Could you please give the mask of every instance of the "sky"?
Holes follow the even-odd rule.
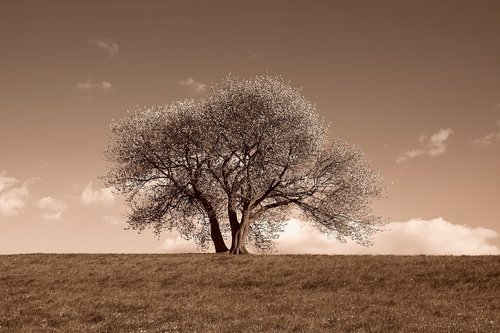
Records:
[[[126,204],[98,179],[110,168],[103,155],[110,136],[109,124],[140,106],[155,106],[202,96],[229,73],[246,79],[260,74],[279,75],[302,90],[304,96],[316,104],[319,113],[331,126],[331,135],[363,148],[374,167],[380,168],[389,187],[384,198],[374,203],[375,210],[388,218],[387,230],[375,236],[373,247],[365,248],[349,242],[345,245],[318,233],[315,229],[293,218],[279,240],[278,253],[382,254],[500,254],[500,2],[496,1],[192,1],[16,1],[0,1],[0,254],[43,252],[106,252],[135,253],[196,251],[195,246],[179,238],[176,233],[165,233],[158,239],[150,232],[125,231]]]

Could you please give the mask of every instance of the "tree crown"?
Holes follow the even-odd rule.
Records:
[[[140,109],[118,122],[112,124],[112,141],[106,153],[113,166],[105,179],[127,198],[132,208],[129,221],[131,228],[141,230],[150,226],[158,233],[165,229],[176,228],[185,238],[194,239],[201,247],[205,247],[214,231],[214,221],[221,218],[229,219],[229,223],[218,226],[223,234],[232,233],[233,241],[236,233],[244,233],[257,250],[269,251],[291,212],[300,212],[303,220],[314,224],[320,231],[341,239],[351,238],[362,244],[369,243],[369,236],[379,228],[382,218],[373,214],[370,206],[372,199],[380,196],[383,190],[380,171],[371,169],[360,148],[350,146],[337,139],[329,143],[327,130],[314,105],[303,97],[300,90],[290,86],[280,78],[261,76],[247,80],[239,80],[229,76],[198,102],[192,101],[177,102],[163,107]]]

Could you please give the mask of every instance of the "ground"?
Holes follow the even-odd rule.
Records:
[[[254,332],[500,332],[500,256],[466,257],[436,256],[339,256],[285,255],[171,254],[132,255],[128,254],[66,254],[62,255],[33,254],[27,255],[0,256],[0,332]]]

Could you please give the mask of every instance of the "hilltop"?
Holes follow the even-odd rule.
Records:
[[[270,255],[186,254],[31,254],[0,256],[0,332],[272,332],[497,332],[500,325],[500,256],[467,257],[431,256],[363,256]]]

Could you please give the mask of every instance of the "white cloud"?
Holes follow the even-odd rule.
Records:
[[[276,249],[279,254],[365,254],[375,255],[379,254],[406,255],[475,255],[500,254],[500,248],[490,243],[499,237],[498,233],[492,229],[453,224],[440,218],[430,220],[414,219],[404,222],[392,222],[385,227],[385,231],[377,233],[373,238],[374,244],[368,248],[351,241],[342,243],[334,239],[330,239],[321,233],[311,225],[302,223],[297,219],[291,219],[278,240]],[[177,232],[163,234],[167,237],[159,248],[159,250],[171,253],[196,252],[196,247],[194,243],[181,238]]]
[[[123,223],[124,222],[123,219],[116,216],[108,215],[104,215],[102,218],[102,220],[112,225],[118,225]]]
[[[474,140],[475,143],[482,146],[488,146],[500,141],[500,121],[499,119],[496,123],[497,128],[498,128],[496,132],[492,132],[482,136]]]
[[[112,84],[111,83],[107,81],[103,81],[98,83],[93,83],[92,81],[88,81],[88,82],[81,83],[77,83],[75,87],[76,90],[83,91],[89,91],[93,89],[101,90],[106,92],[111,90],[112,86]]]
[[[399,158],[396,160],[398,164],[409,159],[417,157],[422,155],[431,156],[437,156],[442,154],[446,151],[447,145],[447,141],[450,135],[455,132],[450,128],[445,129],[441,129],[436,133],[428,137],[425,135],[421,135],[419,139],[422,147],[415,149],[411,150],[401,153]]]
[[[107,51],[110,57],[112,57],[117,53],[119,52],[119,45],[111,39],[100,39],[96,38],[90,40],[90,43],[94,45],[103,50]]]
[[[10,187],[11,187],[17,183],[18,181],[17,179],[13,177],[8,177],[4,175],[6,175],[6,171],[5,170],[0,172],[0,193]]]
[[[0,171],[0,215],[5,217],[15,215],[19,213],[26,206],[26,202],[29,196],[29,190],[26,186],[30,183],[27,180],[18,186],[16,186],[19,182],[19,180],[13,177],[6,176],[6,171]]]
[[[113,204],[115,200],[115,196],[113,194],[113,189],[109,187],[106,187],[94,190],[93,187],[93,183],[89,182],[81,194],[80,197],[81,202],[86,205],[100,204],[101,205],[109,205]]]
[[[201,94],[205,92],[207,88],[207,85],[203,83],[196,81],[194,78],[190,77],[185,80],[183,80],[179,81],[179,85],[185,87],[189,89],[190,93],[195,94]]]
[[[35,205],[38,208],[45,211],[43,214],[43,220],[60,220],[65,209],[66,209],[66,205],[62,200],[57,200],[50,196],[45,196],[47,197],[43,197],[36,202]]]
[[[496,132],[489,133],[481,137],[474,140],[475,143],[480,145],[482,146],[486,146],[491,145],[498,141],[500,141],[500,131]]]
[[[188,241],[184,239],[176,232],[171,232],[158,249],[163,252],[172,253],[190,253],[197,252],[196,246],[193,241]]]
[[[500,249],[489,242],[499,237],[495,230],[479,227],[473,228],[468,226],[453,224],[441,218],[430,220],[414,219],[404,222],[392,222],[385,227],[386,231],[377,233],[374,237],[372,246],[366,248],[351,241],[344,243],[329,239],[324,235],[320,234],[313,226],[303,225],[297,220],[291,220],[280,238],[277,248],[280,253],[306,253],[329,254],[382,254],[415,255],[421,254],[434,255],[463,255],[500,254]]]

